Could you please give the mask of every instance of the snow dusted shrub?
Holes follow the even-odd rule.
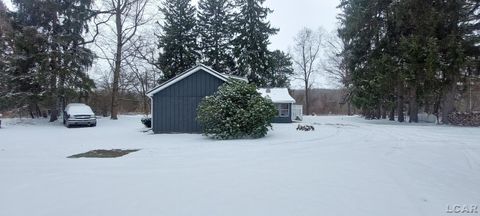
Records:
[[[242,81],[231,80],[220,87],[218,91],[211,96],[205,98],[198,107],[197,118],[203,128],[204,135],[218,139],[260,138],[265,136],[271,127],[271,123],[277,112],[275,107],[271,100],[264,98],[256,90],[255,86]]]
[[[146,125],[145,126],[145,127],[150,128],[151,128],[151,119],[150,117],[146,117],[141,119],[142,124]]]

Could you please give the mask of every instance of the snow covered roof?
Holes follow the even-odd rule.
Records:
[[[65,109],[66,112],[73,115],[79,114],[92,115],[94,114],[92,110],[88,105],[77,103],[70,103],[72,104],[68,104]]]
[[[248,81],[244,78],[243,78],[235,76],[223,74],[216,71],[209,67],[202,64],[198,64],[197,66],[184,72],[169,80],[156,87],[147,93],[147,96],[151,97],[155,94],[183,79],[201,70],[202,69],[208,73],[224,81],[226,81],[230,78],[243,80]]]
[[[275,103],[294,103],[296,102],[294,98],[291,97],[287,88],[261,88],[256,90],[263,95],[262,96],[270,99]]]
[[[225,77],[231,79],[235,79],[243,81],[248,82],[248,79],[243,77],[233,75],[225,74],[221,74]]]

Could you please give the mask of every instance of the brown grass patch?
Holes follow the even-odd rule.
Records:
[[[66,158],[114,158],[121,157],[133,152],[139,151],[140,149],[125,150],[119,149],[114,149],[110,150],[94,150],[87,152],[70,156]]]

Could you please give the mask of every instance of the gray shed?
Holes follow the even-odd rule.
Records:
[[[228,76],[217,72],[209,67],[203,65],[199,65],[178,75],[170,80],[163,83],[146,94],[151,98],[152,127],[153,133],[201,133],[202,129],[196,120],[197,112],[197,108],[202,99],[213,94],[223,84],[227,81]]]

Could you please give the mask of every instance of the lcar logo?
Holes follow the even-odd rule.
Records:
[[[461,205],[457,204],[455,205],[449,205],[448,204],[446,213],[461,214],[478,214],[479,212],[479,205]]]

